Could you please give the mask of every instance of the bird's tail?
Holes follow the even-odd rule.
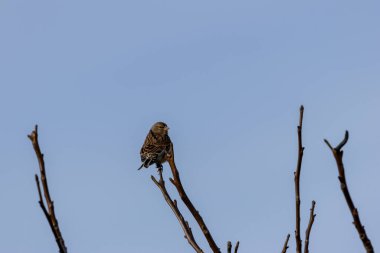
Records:
[[[140,167],[137,169],[139,170],[143,168],[144,167],[144,163],[142,163]]]

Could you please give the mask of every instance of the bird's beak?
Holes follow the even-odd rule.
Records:
[[[171,128],[168,127],[163,128],[167,131]]]

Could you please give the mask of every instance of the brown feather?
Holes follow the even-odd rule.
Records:
[[[151,165],[155,163],[160,168],[162,163],[166,162],[166,155],[171,153],[171,142],[170,138],[167,133],[167,129],[168,129],[166,124],[162,122],[158,122],[153,125],[151,129],[148,133],[145,140],[143,145],[140,151],[140,155],[142,163],[141,169],[143,167],[147,168]]]

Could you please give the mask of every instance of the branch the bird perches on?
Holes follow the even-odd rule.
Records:
[[[185,237],[189,243],[194,249],[197,253],[203,253],[203,251],[198,245],[196,242],[191,229],[187,221],[186,221],[181,213],[178,208],[176,200],[172,200],[169,194],[166,189],[165,185],[165,181],[163,180],[162,171],[161,169],[158,170],[159,176],[159,180],[158,182],[152,174],[151,178],[156,185],[161,191],[166,201],[172,210],[180,224],[185,234]]]
[[[172,172],[173,178],[169,178],[172,183],[176,188],[178,192],[180,197],[191,213],[197,222],[201,230],[209,244],[210,247],[214,253],[219,253],[221,252],[219,248],[216,244],[211,234],[199,212],[194,206],[188,197],[182,185],[180,178],[179,172],[176,166],[174,156],[174,147],[172,143],[171,151],[172,151],[170,155],[168,157],[168,162],[170,166]]]
[[[167,160],[170,166],[172,173],[173,178],[170,178],[170,182],[175,186],[178,192],[180,197],[193,216],[197,222],[211,249],[215,253],[221,253],[205,223],[198,210],[194,206],[187,195],[182,185],[178,169],[177,169],[174,158],[174,148],[172,143],[171,146],[171,153],[167,155]],[[162,177],[162,172],[159,168],[158,172],[161,179],[158,182],[153,175],[151,178],[156,185],[161,191],[166,201],[173,211],[179,222],[185,234],[185,237],[196,252],[203,252],[196,243],[190,227],[187,221],[183,217],[178,208],[175,199],[173,202],[171,199],[165,188],[165,183]],[[239,242],[236,243],[235,249],[235,253],[237,253],[239,246]],[[230,243],[229,241],[227,248],[228,251],[232,250],[229,247]]]

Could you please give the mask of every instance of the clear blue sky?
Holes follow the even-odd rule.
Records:
[[[311,200],[316,200],[316,218],[311,236],[310,252],[364,252],[338,184],[335,161],[322,139],[327,138],[335,145],[341,140],[346,129],[350,130],[351,137],[345,149],[346,174],[351,193],[375,249],[380,250],[380,154],[379,112],[380,104],[380,3],[376,1],[164,1],[0,0],[0,202],[0,253],[49,253],[58,251],[49,227],[39,207],[34,175],[38,170],[37,161],[28,136],[36,123],[40,125],[40,143],[45,155],[50,188],[63,234],[70,252],[90,253],[154,253],[194,252],[184,238],[179,224],[150,178],[156,169],[139,171],[139,150],[149,128],[156,121],[165,121],[171,128],[170,135],[175,145],[177,163],[185,189],[205,220],[217,243],[224,251],[227,240],[241,240],[241,253],[256,252],[280,252],[287,233],[291,233],[289,252],[295,252],[294,231],[294,196],[293,173],[296,164],[298,109],[301,104],[305,106],[304,129],[305,156],[301,178],[302,238],[307,224]],[[200,245],[206,252],[210,251],[194,220],[179,201],[180,208],[190,223]],[[167,183],[173,198],[178,198],[178,193]],[[163,175],[170,176],[166,165]]]

